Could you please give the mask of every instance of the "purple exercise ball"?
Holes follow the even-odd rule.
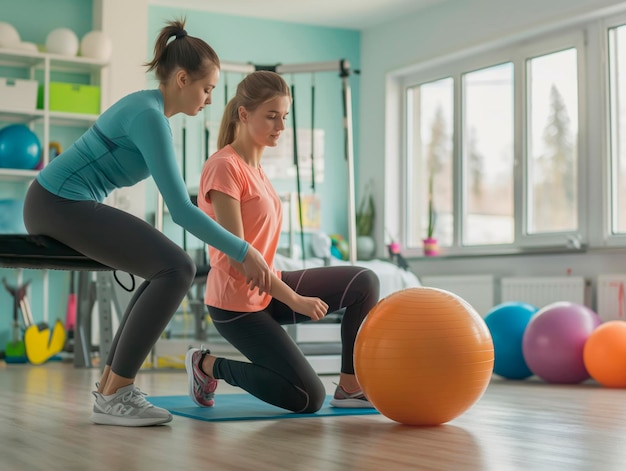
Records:
[[[583,354],[584,346],[589,336],[601,322],[599,316],[593,311],[585,306],[569,302],[557,302],[546,306],[540,310],[531,318],[525,331],[522,341],[523,356],[528,366],[533,373],[548,383],[571,384],[576,384],[586,380],[590,377],[584,363]]]

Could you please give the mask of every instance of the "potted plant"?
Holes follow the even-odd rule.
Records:
[[[428,222],[426,238],[423,241],[424,256],[433,256],[438,255],[439,251],[438,242],[434,236],[436,221],[436,213],[434,207],[433,197],[434,183],[434,174],[431,172],[428,183]]]
[[[375,206],[373,197],[369,183],[360,202],[356,217],[356,227],[357,237],[356,244],[357,258],[360,260],[369,260],[374,257],[376,250],[375,242],[372,236],[375,213]]]

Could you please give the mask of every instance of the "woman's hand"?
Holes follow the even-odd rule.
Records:
[[[315,297],[307,297],[296,295],[296,297],[289,307],[290,307],[296,312],[311,318],[312,320],[316,321],[322,319],[326,314],[328,310],[328,305],[320,299]]]
[[[271,272],[269,267],[260,252],[250,245],[246,256],[241,264],[247,282],[250,286],[251,290],[258,288],[260,294],[269,293],[271,289]]]

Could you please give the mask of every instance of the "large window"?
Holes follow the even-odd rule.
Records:
[[[584,121],[579,77],[583,62],[584,34],[569,33],[559,38],[552,37],[485,53],[402,76],[405,104],[405,176],[403,242],[410,254],[419,255],[427,230],[431,197],[435,214],[435,236],[445,253],[483,252],[505,248],[564,245],[573,240],[581,240],[581,181],[579,121]],[[624,184],[617,185],[616,198],[623,198],[622,210],[626,212],[626,153],[614,161],[624,170]],[[621,30],[615,30],[613,48],[618,49]],[[622,227],[626,231],[626,217],[621,217]],[[626,101],[619,104],[623,116]],[[622,127],[624,119],[613,118]]]
[[[612,234],[626,234],[626,25],[609,29],[609,75],[610,121],[611,189],[611,208],[610,229]]]
[[[463,184],[463,226],[462,241],[464,245],[499,244],[513,243],[514,239],[513,169],[514,165],[514,124],[513,103],[514,99],[513,64],[509,62],[468,73],[463,75],[463,148],[462,152]]]
[[[578,229],[577,206],[578,189],[577,178],[578,96],[577,65],[577,50],[572,48],[566,50],[532,58],[527,61],[527,107],[528,181],[527,232],[531,234],[571,231]]]
[[[453,160],[452,156],[453,136],[453,81],[450,77],[437,80],[407,89],[407,121],[409,121],[407,175],[406,187],[408,194],[405,217],[410,223],[407,227],[407,247],[419,247],[426,237],[429,223],[429,198],[433,199],[432,203],[433,215],[436,230],[433,236],[446,246],[453,243],[453,177],[452,172]]]

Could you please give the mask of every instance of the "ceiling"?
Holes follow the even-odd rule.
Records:
[[[443,2],[448,0],[179,0],[175,3],[177,7],[218,13],[262,18],[275,20],[358,30],[364,29],[412,14],[430,5]],[[172,6],[172,0],[148,0],[152,4]]]

